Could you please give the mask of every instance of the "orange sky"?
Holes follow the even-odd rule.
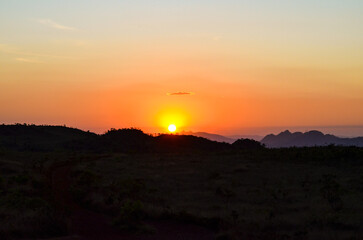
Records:
[[[9,123],[63,124],[88,130],[103,132],[109,128],[138,127],[148,132],[165,131],[168,124],[175,123],[180,131],[203,131],[227,134],[241,134],[250,129],[273,127],[314,126],[363,126],[363,38],[361,4],[348,2],[343,5],[337,1],[323,1],[327,5],[315,5],[311,0],[303,4],[282,1],[276,4],[266,0],[256,3],[228,1],[224,3],[199,1],[184,4],[173,1],[160,1],[159,6],[143,1],[123,5],[112,1],[96,2],[86,5],[81,1],[60,1],[48,2],[37,0],[37,4],[26,1],[20,3],[0,2],[0,122]],[[181,95],[171,95],[178,92],[194,93]]]

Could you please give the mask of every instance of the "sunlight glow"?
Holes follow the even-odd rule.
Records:
[[[176,131],[176,126],[173,124],[172,124],[168,126],[168,130],[172,133]]]
[[[159,128],[161,132],[169,132],[183,131],[183,130],[186,126],[190,126],[190,113],[186,111],[186,110],[179,107],[172,106],[170,107],[163,107],[162,110],[157,111],[155,115],[155,123]],[[175,126],[175,131],[170,131],[174,128]]]

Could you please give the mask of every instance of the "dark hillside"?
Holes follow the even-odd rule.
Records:
[[[243,139],[237,141],[232,145],[228,143],[217,142],[201,137],[189,135],[172,135],[164,134],[154,137],[134,128],[122,129],[112,129],[104,134],[100,135],[76,129],[63,126],[47,126],[25,125],[18,124],[16,125],[0,125],[0,147],[11,150],[24,151],[78,151],[99,152],[97,153],[108,152],[139,153],[161,152],[166,153],[193,152],[213,152],[234,151],[244,149],[253,149],[263,147],[260,143],[253,140]]]
[[[112,129],[106,133],[98,137],[95,143],[100,149],[104,151],[119,152],[130,152],[141,153],[150,152],[151,148],[153,137],[149,135],[138,129],[131,128],[129,129]]]
[[[232,145],[236,150],[253,149],[260,149],[264,148],[264,145],[257,141],[250,139],[239,139],[232,144]]]
[[[172,135],[165,134],[155,137],[154,142],[155,150],[158,152],[172,152],[176,153],[181,152],[186,152],[190,151],[195,152],[211,152],[231,150],[231,145],[227,143],[223,143],[209,140],[205,138],[188,135]]]
[[[83,131],[78,129],[61,126],[44,126],[20,124],[13,125],[0,125],[0,147],[14,150],[23,151],[49,151],[58,150],[62,149],[67,148],[71,145],[70,142],[75,141],[83,141],[89,138],[95,137],[96,134],[88,132]]]

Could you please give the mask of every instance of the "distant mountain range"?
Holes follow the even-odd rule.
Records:
[[[182,132],[182,134],[189,135],[206,138],[213,141],[230,143],[231,144],[238,140],[239,139],[252,139],[258,141],[259,141],[264,138],[262,137],[264,136],[252,135],[238,135],[226,136],[215,134],[204,132]]]
[[[304,133],[300,132],[291,133],[291,132],[287,130],[277,135],[271,134],[263,138],[260,142],[266,145],[266,147],[274,148],[289,147],[299,147],[322,146],[332,145],[330,144],[345,146],[356,146],[363,147],[363,137],[349,138],[342,138],[332,135],[328,134],[324,134],[318,131],[309,131]]]
[[[356,146],[363,147],[363,137],[349,138],[345,138],[339,137],[329,134],[324,134],[319,131],[309,131],[304,133],[300,132],[296,132],[292,133],[287,130],[277,135],[271,134],[263,137],[256,135],[240,135],[226,136],[215,134],[208,133],[204,132],[185,132],[181,134],[191,135],[208,139],[213,141],[230,143],[230,144],[234,143],[237,139],[252,139],[260,142],[271,148],[292,147],[324,146],[331,145],[331,144],[345,146]]]

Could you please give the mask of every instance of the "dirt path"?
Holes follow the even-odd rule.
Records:
[[[112,226],[110,218],[104,215],[84,209],[74,201],[70,192],[71,180],[70,174],[72,169],[72,164],[65,164],[65,165],[54,168],[51,175],[52,187],[52,192],[56,206],[60,214],[70,214],[70,222],[68,227],[72,237],[60,238],[57,239],[72,240],[70,239],[111,240],[125,239],[136,240],[165,240],[169,239],[178,240],[210,240],[215,239],[215,235],[212,231],[196,225],[165,221],[148,222],[148,224],[156,230],[156,233],[148,235],[138,235],[126,233],[119,230]]]

